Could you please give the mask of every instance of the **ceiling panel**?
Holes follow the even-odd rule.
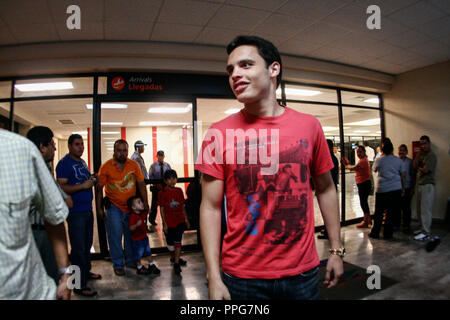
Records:
[[[287,1],[288,0],[244,0],[246,1],[238,0],[228,0],[227,3],[228,4],[232,5],[245,7],[249,8],[266,10],[271,11],[275,10],[279,8],[284,5]]]
[[[439,19],[445,16],[446,13],[429,4],[425,1],[420,1],[415,4],[405,8],[399,10],[389,15],[389,18],[407,26],[414,28],[431,21]]]
[[[158,41],[186,42],[193,42],[202,30],[202,27],[198,26],[187,25],[175,24],[171,24],[158,22],[155,25],[152,32],[151,40]]]
[[[220,9],[208,23],[208,27],[243,30],[249,31],[259,24],[263,22],[270,14],[269,12],[265,11],[258,10],[225,5]]]
[[[184,0],[172,0],[164,2],[157,22],[176,23],[186,24],[187,21],[189,24],[194,25],[204,26],[208,22],[221,6],[220,4],[216,3],[192,1],[190,0],[182,1]]]
[[[277,11],[282,14],[300,17],[308,17],[316,19],[325,17],[340,8],[352,2],[354,0],[323,0],[319,1],[303,0],[290,0]]]
[[[132,22],[126,23],[110,21],[106,21],[105,24],[105,40],[149,40],[153,26],[153,22]]]
[[[160,8],[162,4],[162,0],[106,0],[105,5],[105,9],[106,21],[121,22],[123,23],[128,22],[150,22],[155,21]]]

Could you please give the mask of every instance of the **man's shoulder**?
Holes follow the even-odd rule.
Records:
[[[27,138],[15,133],[13,133],[3,129],[0,129],[0,144],[3,146],[9,146],[13,145],[20,149],[25,150],[30,150],[34,151],[35,149],[37,152],[37,147],[28,139]]]

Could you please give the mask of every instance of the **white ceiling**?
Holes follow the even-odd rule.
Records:
[[[450,1],[445,0],[234,0],[79,0],[1,0],[0,5],[0,46],[30,43],[88,40],[119,40],[175,42],[225,46],[238,34],[253,34],[272,40],[282,54],[314,58],[361,67],[393,74],[397,74],[450,59]],[[68,30],[66,26],[66,7],[75,3],[81,7],[81,30]],[[381,30],[369,30],[366,26],[366,8],[373,3],[381,8]]]

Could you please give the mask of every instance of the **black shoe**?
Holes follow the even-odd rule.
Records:
[[[92,297],[96,295],[97,295],[97,291],[95,291],[88,287],[87,287],[83,289],[73,289],[73,292],[78,295],[88,297]]]
[[[185,259],[179,258],[179,262],[180,266],[185,266],[187,265],[187,261],[183,260]],[[170,262],[172,266],[174,263],[174,258],[170,258]]]
[[[426,251],[429,252],[433,251],[440,243],[441,241],[439,237],[438,236],[434,236],[426,245]]]
[[[379,239],[381,237],[379,235],[371,232],[368,236],[371,238],[375,239]]]
[[[160,268],[159,270],[155,264],[154,264],[150,266],[149,265],[147,269],[149,274],[160,274]]]
[[[174,268],[175,274],[180,274],[182,272],[179,262],[178,264],[174,264]]]
[[[143,266],[141,267],[143,268],[137,269],[136,273],[139,275],[146,275],[150,274],[149,271],[150,270],[146,268]]]

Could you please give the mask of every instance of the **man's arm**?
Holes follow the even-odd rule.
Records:
[[[230,295],[221,278],[219,258],[220,250],[221,220],[221,207],[223,199],[224,186],[224,182],[208,175],[204,174],[202,179],[202,200],[200,208],[200,226],[201,238],[206,265],[207,273],[207,277],[209,288],[209,298],[215,300],[230,300]]]
[[[95,182],[92,177],[91,178],[80,184],[70,185],[67,183],[69,179],[65,178],[57,178],[58,183],[64,191],[68,194],[73,194],[77,192],[86,190],[91,188],[94,186]]]
[[[336,189],[332,180],[330,172],[325,172],[327,173],[317,176],[313,176],[315,188],[315,192],[323,218],[328,235],[331,249],[337,249],[342,247],[340,236],[340,222],[337,197]],[[343,263],[342,258],[336,255],[331,255],[328,260],[327,271],[324,284],[330,288],[334,286],[338,283],[339,278],[343,273]],[[333,278],[331,278],[331,272],[333,272]]]
[[[104,185],[100,183],[99,182],[96,186],[95,191],[96,199],[96,203],[97,215],[101,217],[101,219],[105,219],[105,214],[102,205],[103,195],[103,191]]]
[[[149,211],[148,198],[147,192],[146,185],[144,180],[140,180],[142,181],[137,181],[137,186],[143,202],[144,204],[144,208],[147,212]]]

